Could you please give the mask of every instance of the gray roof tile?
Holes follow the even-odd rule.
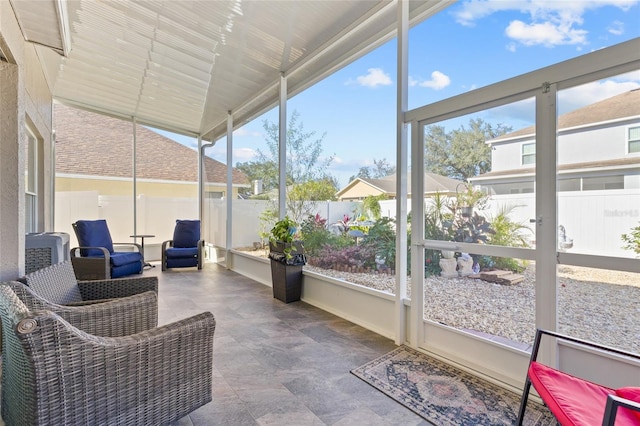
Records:
[[[56,134],[56,172],[60,173],[118,177],[132,177],[132,134],[133,124],[127,121],[81,110],[58,104],[54,105],[54,127]],[[137,158],[136,171],[137,177],[143,179],[183,181],[193,182],[197,181],[197,151],[159,134],[143,126],[138,125],[136,135]],[[226,182],[226,164],[205,156],[206,181],[221,183]],[[239,170],[233,169],[233,184],[249,185],[248,178]]]

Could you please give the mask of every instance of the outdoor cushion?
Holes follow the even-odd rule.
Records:
[[[624,398],[634,402],[640,403],[640,387],[623,387],[615,391],[616,395],[622,398]],[[629,410],[632,415],[636,417],[638,424],[640,424],[640,412],[636,411]],[[622,407],[618,410],[625,412],[629,409]]]
[[[198,247],[192,247],[188,248],[167,248],[166,251],[167,258],[172,258],[170,259],[179,258],[193,258],[198,256]]]
[[[76,233],[81,247],[105,247],[110,253],[114,252],[112,239],[105,219],[101,220],[80,220],[76,222]],[[81,255],[91,257],[103,257],[103,251],[96,249],[87,249],[85,250],[81,250]]]
[[[112,266],[120,266],[128,264],[142,261],[142,254],[139,252],[113,252],[110,256]]]
[[[177,220],[174,230],[173,241],[173,248],[188,248],[197,247],[200,236],[200,220]]]
[[[529,368],[529,377],[535,389],[562,426],[573,426],[600,425],[604,416],[606,402],[608,394],[615,394],[616,390],[578,378],[540,363],[532,361]],[[632,415],[630,410],[619,410],[616,420],[616,426],[629,425],[638,425],[637,419]]]

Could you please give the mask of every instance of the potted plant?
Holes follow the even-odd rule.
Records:
[[[284,218],[276,222],[270,232],[269,237],[269,243],[270,249],[269,256],[271,263],[273,297],[286,303],[288,303],[300,300],[301,295],[302,275],[302,266],[307,263],[302,242],[296,237],[297,225],[295,221],[286,216]]]

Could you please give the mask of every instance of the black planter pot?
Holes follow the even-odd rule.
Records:
[[[276,242],[278,243],[270,243],[270,251],[269,256],[271,263],[273,297],[286,303],[297,301],[301,299],[302,275],[302,268],[306,261],[304,256],[302,244],[298,242],[290,243]],[[287,259],[284,250],[290,246],[292,250],[291,253],[292,257]]]

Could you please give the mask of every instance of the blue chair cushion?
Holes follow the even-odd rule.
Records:
[[[166,263],[167,263],[166,268],[174,268],[191,267],[198,266],[198,259],[195,257],[190,257],[188,258],[167,258]]]
[[[113,242],[105,219],[101,220],[80,220],[76,222],[76,232],[79,244],[82,247],[104,247],[111,253],[113,253]],[[84,256],[102,257],[103,255],[102,251],[95,249],[89,249],[85,250],[81,250],[81,255]]]
[[[118,278],[134,274],[138,274],[142,272],[143,264],[141,260],[140,262],[136,262],[125,264],[121,266],[113,266],[111,269],[111,278]]]
[[[168,259],[189,258],[198,257],[198,247],[191,247],[189,248],[166,248],[166,256]]]
[[[142,257],[141,253],[137,252],[112,252],[111,255],[111,264],[114,266],[121,266],[132,263],[138,262],[138,263],[142,262]]]
[[[178,220],[177,219],[173,237],[173,248],[188,248],[197,247],[197,244],[200,239],[200,220]]]

